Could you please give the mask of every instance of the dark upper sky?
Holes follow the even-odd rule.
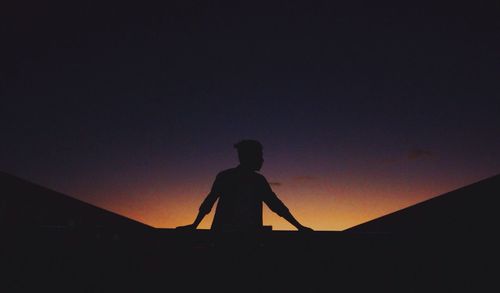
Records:
[[[236,163],[232,144],[243,138],[260,139],[265,147],[266,165],[262,172],[274,183],[275,189],[306,220],[327,228],[344,228],[360,219],[366,219],[499,172],[500,166],[500,2],[441,3],[360,1],[280,1],[262,4],[233,1],[158,1],[148,4],[66,2],[46,4],[42,0],[11,4],[2,13],[2,56],[0,66],[1,121],[0,169],[13,173],[158,226],[175,226],[184,216],[165,218],[159,214],[176,214],[172,205],[186,201],[190,203],[182,213],[191,218],[217,172]],[[361,198],[366,205],[387,200],[386,207],[370,214],[367,207],[353,206],[344,217],[363,210],[362,215],[335,227],[326,223],[341,220],[321,210],[322,220],[314,220],[312,215],[326,202],[331,203],[331,211],[338,211]],[[317,197],[306,199],[296,191],[302,188]],[[416,194],[404,196],[406,188],[414,190]]]

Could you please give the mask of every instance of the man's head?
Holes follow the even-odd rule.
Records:
[[[260,170],[264,161],[263,158],[263,148],[261,143],[255,140],[242,140],[234,145],[238,152],[239,161],[241,165],[252,170]]]

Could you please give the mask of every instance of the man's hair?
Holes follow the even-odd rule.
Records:
[[[245,139],[247,140],[242,140],[234,145],[238,152],[238,155],[240,159],[240,161],[243,159],[254,156],[254,155],[262,153],[263,146],[262,145],[259,141],[255,140]]]

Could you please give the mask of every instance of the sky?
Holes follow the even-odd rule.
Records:
[[[2,45],[0,63],[0,170],[34,182],[155,227],[171,228],[192,222],[217,173],[238,164],[233,144],[242,139],[257,139],[263,143],[265,162],[261,171],[279,197],[301,223],[317,230],[342,230],[474,182],[500,173],[500,5],[498,1],[451,2],[391,1],[268,1],[262,4],[249,1],[168,1],[121,3],[17,1],[2,8]],[[264,208],[264,223],[276,230],[293,230],[293,226]],[[214,211],[199,226],[209,229]]]

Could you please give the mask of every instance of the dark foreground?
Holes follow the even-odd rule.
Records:
[[[251,235],[217,234],[207,231],[184,232],[172,230],[153,229],[147,232],[131,234],[96,233],[68,231],[19,231],[6,234],[1,247],[2,258],[1,265],[3,273],[0,292],[192,292],[196,291],[215,292],[353,292],[369,291],[374,292],[467,292],[487,291],[493,283],[497,264],[493,257],[494,245],[490,240],[477,235],[421,235],[357,234],[342,232],[267,232]]]

